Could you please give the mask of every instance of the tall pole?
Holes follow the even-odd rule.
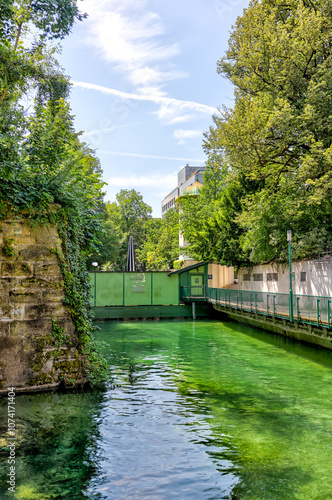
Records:
[[[289,318],[291,322],[294,322],[293,303],[293,296],[292,281],[292,277],[291,256],[291,250],[292,232],[291,230],[287,230],[287,237],[289,252],[289,278],[290,282],[289,303]]]

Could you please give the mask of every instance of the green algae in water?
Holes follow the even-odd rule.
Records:
[[[330,473],[330,452],[332,445],[332,402],[331,397],[332,375],[331,353],[293,342],[229,322],[202,321],[194,323],[188,322],[138,323],[105,325],[105,333],[99,336],[104,339],[108,338],[115,353],[121,353],[117,361],[121,364],[149,363],[162,359],[173,369],[177,389],[185,400],[194,402],[198,416],[208,422],[213,437],[207,443],[219,447],[220,451],[212,451],[210,455],[213,460],[227,459],[233,463],[233,468],[227,472],[237,475],[238,481],[228,498],[246,500],[281,499],[327,499],[332,497],[332,479]]]
[[[111,362],[118,387],[114,390],[84,394],[45,394],[16,397],[16,418],[18,438],[16,471],[17,485],[15,494],[7,493],[7,476],[6,423],[7,401],[3,398],[1,409],[0,471],[1,477],[0,498],[22,500],[73,499],[129,499],[157,498],[163,500],[175,497],[183,499],[274,500],[326,500],[332,498],[332,479],[330,473],[330,451],[332,446],[331,353],[303,345],[230,322],[204,321],[103,323],[97,337],[111,346]]]
[[[96,439],[98,435],[98,411],[102,397],[101,393],[75,394],[50,393],[46,394],[16,396],[15,402],[16,410],[15,414],[17,443],[16,447],[16,486],[15,493],[8,491],[7,477],[8,469],[8,453],[3,447],[0,451],[0,499],[30,500],[67,499],[83,499],[82,492],[92,474],[96,473]],[[6,441],[6,418],[1,418],[1,445]],[[7,399],[3,398],[1,408],[1,417],[5,417],[7,410]]]

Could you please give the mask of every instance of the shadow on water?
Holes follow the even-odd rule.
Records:
[[[235,332],[240,332],[263,342],[288,351],[289,352],[323,365],[332,368],[332,350],[328,350],[322,347],[311,344],[310,345],[291,338],[262,330],[253,328],[252,327],[231,321],[224,321],[223,324]]]

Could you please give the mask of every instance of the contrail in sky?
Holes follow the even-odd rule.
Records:
[[[114,95],[123,99],[127,99],[145,101],[149,101],[154,102],[158,104],[175,105],[196,111],[210,114],[214,114],[219,111],[218,109],[210,106],[190,101],[179,100],[174,98],[170,98],[165,96],[137,94],[129,93],[106,87],[90,83],[83,82],[71,81],[73,86],[78,87],[94,90],[108,94]]]

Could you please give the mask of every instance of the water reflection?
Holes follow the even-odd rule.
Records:
[[[332,442],[332,405],[330,394],[332,379],[331,353],[294,343],[239,325],[214,321],[161,321],[157,322],[104,323],[98,337],[110,345],[115,389],[89,394],[50,394],[17,397],[16,410],[19,439],[17,451],[17,487],[15,495],[6,493],[7,455],[5,439],[0,442],[1,466],[0,498],[24,500],[65,499],[164,500],[172,498],[202,500],[208,499],[247,500],[321,500],[331,498],[332,482],[329,471],[329,459]],[[1,436],[5,436],[7,403],[4,399],[0,410],[3,424]]]

